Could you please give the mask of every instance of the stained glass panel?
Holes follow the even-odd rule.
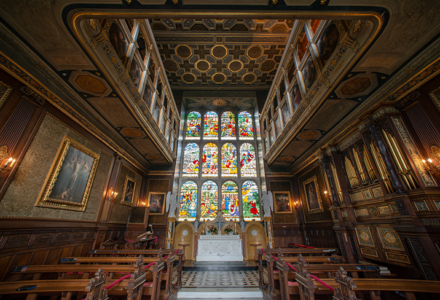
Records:
[[[203,147],[202,162],[202,176],[205,177],[217,177],[218,175],[218,150],[217,146],[213,143],[208,143]]]
[[[213,181],[207,181],[202,185],[201,192],[201,212],[200,216],[203,221],[207,219],[212,220],[217,216],[218,206],[218,188],[217,184]]]
[[[217,139],[218,137],[218,114],[212,111],[210,111],[205,113],[204,120],[204,139]]]
[[[222,171],[222,177],[237,177],[237,151],[235,145],[234,145],[230,143],[227,143],[222,146],[222,167],[221,165]]]
[[[232,112],[228,111],[227,112],[223,112],[221,118],[221,130],[222,130],[221,134],[221,138],[224,140],[234,140],[236,139],[235,116]]]
[[[199,147],[198,145],[194,143],[189,143],[184,149],[184,158],[183,169],[182,171],[183,177],[198,177],[199,171]]]
[[[222,186],[222,210],[223,216],[226,220],[235,219],[239,218],[239,204],[238,187],[236,183],[232,181],[226,181]]]
[[[240,148],[240,161],[241,173],[241,177],[257,177],[257,172],[255,152],[254,146],[248,143],[244,143]]]
[[[247,181],[243,183],[242,188],[243,215],[245,221],[250,221],[253,219],[260,220],[260,209],[258,192],[258,188],[255,182],[251,181]]]
[[[249,139],[253,139],[253,130],[252,117],[250,113],[246,112],[242,112],[238,114],[239,134],[239,138],[242,140]]]
[[[201,114],[197,112],[194,111],[189,113],[187,119],[186,139],[189,140],[198,140],[200,139],[201,125]]]
[[[182,185],[181,189],[179,207],[179,212],[178,221],[182,221],[186,219],[189,221],[193,221],[196,219],[197,211],[197,186],[195,182],[191,181],[187,181]]]

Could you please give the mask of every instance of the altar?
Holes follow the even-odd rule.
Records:
[[[201,235],[198,240],[197,253],[196,261],[243,261],[243,256],[242,241],[239,235]]]

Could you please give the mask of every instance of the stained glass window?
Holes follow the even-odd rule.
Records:
[[[238,114],[239,134],[239,138],[242,140],[249,139],[253,139],[253,130],[252,117],[250,113],[246,112],[242,112]]]
[[[236,183],[232,181],[226,181],[222,186],[222,202],[221,207],[223,215],[226,220],[233,219],[238,219],[239,215],[239,204],[238,187]]]
[[[221,166],[222,170],[222,177],[237,177],[237,151],[235,145],[234,145],[230,143],[227,143],[222,146],[221,152],[222,150],[222,162]]]
[[[183,172],[182,170],[183,177],[198,177],[199,171],[199,147],[198,145],[194,143],[189,143],[184,149],[184,155]]]
[[[221,138],[224,140],[235,140],[236,136],[235,121],[235,116],[232,112],[228,111],[227,112],[223,112],[221,118]]]
[[[260,209],[258,192],[258,188],[255,182],[251,181],[247,181],[243,183],[242,188],[243,215],[245,221],[250,221],[253,219],[260,220]]]
[[[202,185],[201,192],[201,211],[200,216],[202,220],[208,219],[213,220],[217,216],[218,208],[218,188],[217,184],[213,181],[207,181]]]
[[[186,219],[189,221],[193,221],[196,219],[197,211],[197,184],[193,181],[187,181],[182,185],[180,195],[179,209],[179,213],[178,220],[182,221]]]
[[[201,125],[201,114],[197,112],[194,111],[189,113],[187,119],[186,139],[189,140],[198,140],[200,139]]]
[[[244,143],[240,148],[240,159],[241,177],[257,177],[257,170],[256,164],[255,151],[254,146],[248,143]]]
[[[212,111],[210,111],[205,113],[204,120],[204,139],[217,139],[218,137],[218,114]]]
[[[217,177],[218,175],[218,150],[217,146],[213,143],[208,143],[203,147],[202,162],[202,176],[205,177]]]

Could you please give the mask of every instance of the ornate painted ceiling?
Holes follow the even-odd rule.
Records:
[[[323,76],[316,81],[329,92],[320,94],[321,99],[312,101],[313,95],[304,95],[309,106],[305,107],[302,119],[296,120],[298,126],[286,140],[286,145],[273,157],[274,161],[285,162],[279,168],[296,169],[324,145],[333,140],[367,109],[398,91],[401,98],[438,71],[437,61],[440,48],[440,2],[435,0],[381,0],[328,0],[322,6],[320,0],[238,1],[220,0],[179,0],[176,5],[170,0],[141,0],[133,1],[117,0],[95,1],[57,0],[45,1],[14,0],[0,2],[0,67],[23,81],[31,84],[34,90],[60,108],[90,132],[120,154],[144,170],[168,163],[171,158],[160,144],[164,144],[163,139],[150,133],[160,131],[151,120],[143,119],[142,112],[127,104],[140,101],[141,96],[134,97],[127,88],[123,94],[119,89],[122,84],[132,85],[128,76],[130,63],[122,65],[117,80],[108,77],[108,65],[97,63],[93,57],[94,45],[81,34],[87,27],[83,20],[124,19],[149,19],[161,62],[172,89],[243,89],[247,90],[268,89],[276,75],[294,20],[327,19],[373,19],[373,25],[381,28],[377,36],[370,42],[365,50],[347,65],[339,66],[343,70],[338,77],[331,80]],[[349,109],[344,103],[361,102]],[[355,44],[349,51],[359,51]]]
[[[285,48],[293,24],[295,19],[152,19],[150,23],[172,88],[181,89],[204,89],[220,86],[246,89],[257,88],[269,89]]]

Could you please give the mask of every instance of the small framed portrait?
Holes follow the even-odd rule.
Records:
[[[128,53],[129,43],[121,25],[116,19],[109,28],[108,37],[116,53],[124,64]]]
[[[311,55],[310,54],[302,70],[302,74],[304,85],[307,92],[313,84],[317,78],[317,72],[315,64]]]
[[[274,192],[274,203],[275,213],[291,213],[292,211],[291,203],[290,198],[290,192],[286,191],[287,192]]]
[[[131,206],[133,204],[134,196],[135,191],[136,183],[133,179],[127,176],[124,183],[124,186],[122,196],[121,203],[127,205]]]
[[[323,212],[323,209],[322,202],[320,194],[316,175],[304,181],[303,184],[307,204],[309,213],[313,214]]]
[[[151,192],[149,196],[149,208],[150,206],[149,214],[152,215],[162,215],[164,214],[165,204],[165,193],[161,193]]]
[[[38,206],[59,208],[80,211],[84,211],[87,203],[99,160],[99,155],[93,152],[66,135],[63,140],[41,195],[36,205]]]

